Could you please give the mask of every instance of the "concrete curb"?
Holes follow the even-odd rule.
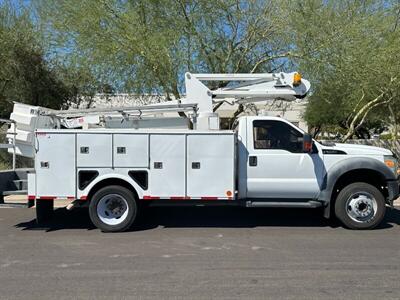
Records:
[[[4,197],[4,207],[23,207],[27,205],[27,196],[25,195],[10,195],[12,196],[8,196]],[[66,207],[69,203],[73,202],[70,200],[64,199],[61,199],[54,201],[54,207],[57,208],[61,208]]]

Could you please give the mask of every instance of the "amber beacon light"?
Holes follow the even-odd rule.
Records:
[[[295,87],[300,85],[301,84],[301,80],[302,78],[300,73],[295,73],[293,79],[293,86],[295,86]]]

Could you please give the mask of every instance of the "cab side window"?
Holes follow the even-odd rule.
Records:
[[[253,123],[253,127],[254,149],[279,149],[286,150],[293,153],[303,153],[303,134],[291,126],[285,123],[280,121],[270,120],[254,120]]]

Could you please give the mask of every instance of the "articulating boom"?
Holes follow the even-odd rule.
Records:
[[[292,73],[273,73],[251,74],[197,74],[185,73],[186,98],[182,99],[182,103],[196,103],[198,106],[198,129],[219,129],[219,124],[218,115],[213,112],[213,104],[221,102],[229,102],[230,104],[239,103],[250,103],[274,99],[280,99],[288,101],[292,101],[296,99],[305,97],[310,88],[310,83],[306,80],[302,79],[299,73],[294,72]],[[210,90],[203,82],[205,81],[217,81],[227,83],[226,87]],[[230,87],[229,83],[234,83]]]
[[[87,128],[92,127],[115,128],[189,128],[188,118],[192,121],[193,129],[206,130],[219,130],[219,116],[213,112],[213,105],[222,102],[227,102],[231,104],[240,103],[249,103],[273,99],[279,99],[290,101],[305,97],[310,88],[310,82],[301,78],[299,73],[273,73],[251,74],[197,74],[185,73],[186,97],[180,100],[167,102],[161,104],[140,106],[83,109],[55,110],[41,107],[15,103],[13,112],[10,117],[13,122],[7,136],[10,144],[15,143],[15,148],[18,155],[30,157],[34,157],[35,131],[39,128]],[[209,81],[224,82],[225,87],[211,90],[203,83]],[[189,118],[173,117],[155,117],[153,115],[171,113],[184,113]]]

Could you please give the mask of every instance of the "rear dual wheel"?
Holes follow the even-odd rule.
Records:
[[[120,232],[129,229],[137,217],[137,203],[134,194],[127,188],[115,185],[105,187],[97,191],[92,198],[89,207],[89,213],[92,223],[104,232]]]

